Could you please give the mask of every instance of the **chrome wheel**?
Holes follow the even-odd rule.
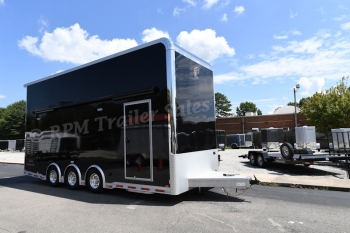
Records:
[[[75,186],[75,185],[77,181],[77,177],[75,172],[74,171],[70,171],[68,174],[67,180],[70,186]]]
[[[283,146],[282,148],[282,152],[285,157],[288,157],[289,155],[289,150],[287,146]]]
[[[100,178],[98,174],[94,173],[93,172],[90,176],[90,177],[89,181],[90,185],[91,188],[95,189],[99,188],[100,184]]]
[[[50,172],[49,178],[51,183],[53,184],[56,183],[57,179],[57,174],[56,170],[52,169]]]
[[[249,158],[251,165],[255,166],[256,164],[256,159],[254,154],[251,154],[250,153]]]

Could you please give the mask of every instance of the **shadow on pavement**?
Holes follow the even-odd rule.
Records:
[[[225,193],[218,188],[202,188],[199,194],[197,188],[176,196],[157,194],[145,194],[129,192],[125,190],[115,189],[109,190],[105,188],[101,194],[92,194],[86,187],[82,186],[77,190],[71,190],[63,184],[58,187],[52,187],[45,181],[26,176],[19,176],[17,177],[0,179],[0,186],[21,190],[46,195],[94,204],[109,204],[130,205],[130,203],[137,203],[134,205],[157,206],[173,206],[185,201],[198,202],[206,201],[215,202],[244,202],[244,199],[233,197],[227,197]]]
[[[240,162],[245,166],[250,168],[261,169],[265,169],[272,172],[267,173],[269,174],[276,175],[284,175],[286,174],[292,176],[308,175],[311,176],[332,176],[337,177],[342,174],[334,172],[324,170],[316,168],[312,165],[308,167],[300,164],[294,164],[296,165],[291,164],[273,163],[267,163],[265,167],[263,168],[259,168],[250,164],[249,160],[248,162]],[[342,167],[337,167],[340,168]]]

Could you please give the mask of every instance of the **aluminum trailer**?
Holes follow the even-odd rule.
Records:
[[[220,161],[215,134],[216,130],[213,73],[211,65],[174,44],[167,39],[163,38],[139,46],[27,84],[26,129],[24,174],[46,180],[54,187],[64,182],[71,190],[85,185],[93,192],[97,193],[104,189],[123,189],[134,192],[176,195],[183,193],[193,188],[208,187],[222,187],[240,191],[247,190],[254,181],[249,176],[224,174],[218,171]]]
[[[249,159],[251,165],[256,166],[263,168],[269,163],[295,164],[301,164],[305,166],[309,166],[314,164],[314,162],[323,161],[330,161],[332,162],[345,161],[347,168],[348,177],[350,178],[350,159],[349,154],[341,154],[343,155],[337,154],[321,153],[313,151],[309,148],[299,149],[294,149],[290,143],[283,143],[280,147],[280,152],[271,152],[264,150],[260,150],[248,151],[248,154],[241,155],[240,157]]]

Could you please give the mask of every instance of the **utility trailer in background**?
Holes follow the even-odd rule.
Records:
[[[251,165],[260,167],[261,168],[265,167],[268,163],[275,162],[273,163],[294,164],[302,164],[305,166],[309,166],[314,164],[314,162],[323,161],[330,161],[332,162],[345,161],[346,167],[349,179],[350,177],[350,163],[349,159],[350,153],[350,147],[346,146],[350,144],[350,131],[342,130],[331,131],[338,135],[333,136],[333,144],[338,145],[337,149],[332,152],[334,153],[324,153],[316,152],[310,148],[294,148],[291,144],[286,142],[281,144],[279,152],[270,152],[266,150],[260,150],[248,151],[248,154],[241,155],[238,157],[248,158],[251,164]],[[309,145],[303,144],[306,146],[311,146]],[[307,138],[305,141],[309,141]]]
[[[304,126],[300,127],[295,127],[295,148],[298,149],[309,148],[312,150],[316,150],[320,151],[320,144],[316,142],[316,131],[315,126]]]
[[[283,128],[275,128],[271,127],[269,128],[264,128],[260,130],[261,132],[261,136],[262,148],[268,151],[278,151],[279,149],[280,143],[283,142]]]
[[[211,65],[174,44],[167,39],[163,38],[48,77],[25,85],[27,92],[25,154],[24,174],[46,180],[54,187],[64,182],[70,189],[75,189],[79,186],[88,186],[91,191],[97,193],[104,188],[111,189],[117,188],[135,192],[177,195],[197,187],[216,187],[231,188],[237,192],[247,190],[254,181],[249,176],[226,174],[218,171],[220,158],[218,152],[215,134],[216,129],[213,76],[213,71]]]
[[[231,147],[232,149],[245,148],[252,148],[253,146],[253,140],[252,133],[249,133],[245,134],[234,134],[226,135],[226,141],[227,145]]]

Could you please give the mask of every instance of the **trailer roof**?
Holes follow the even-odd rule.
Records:
[[[163,43],[166,48],[166,50],[173,50],[180,53],[185,56],[195,61],[201,65],[211,70],[213,70],[212,66],[207,62],[193,54],[173,43],[173,42],[166,38],[162,38],[155,40],[135,47],[116,53],[97,60],[81,65],[53,75],[48,76],[32,82],[23,85],[26,87],[39,82],[59,76],[60,76],[67,73],[87,67],[101,62],[107,60],[129,53],[139,50],[143,48],[151,46],[155,44],[162,43]]]

